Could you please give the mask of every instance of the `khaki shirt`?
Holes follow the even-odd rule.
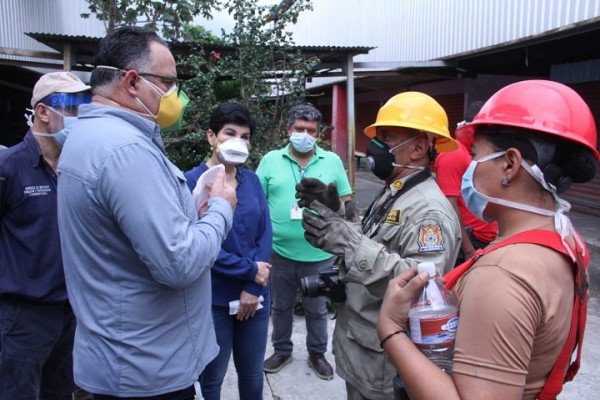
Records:
[[[454,290],[460,302],[460,319],[455,345],[453,373],[461,374],[524,388],[523,399],[534,399],[543,386],[565,343],[569,330],[573,308],[574,291],[572,267],[568,259],[555,251],[539,245],[519,243],[497,249],[480,258],[458,282]]]
[[[340,273],[347,285],[347,301],[340,304],[334,333],[333,346],[338,374],[370,399],[393,399],[392,381],[397,372],[380,347],[376,329],[379,312],[389,280],[411,267],[425,261],[434,262],[440,275],[453,268],[460,246],[460,226],[454,210],[433,179],[429,178],[402,194],[379,223],[375,223],[362,239],[351,263],[340,267]],[[378,199],[371,213],[389,196],[393,196],[410,176],[391,184],[385,194]]]

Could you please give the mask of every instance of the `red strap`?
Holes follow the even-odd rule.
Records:
[[[580,367],[587,312],[587,305],[589,297],[589,293],[587,290],[587,278],[586,271],[589,259],[589,254],[587,251],[585,260],[581,257],[581,253],[577,252],[578,260],[573,264],[575,268],[575,296],[571,322],[569,333],[564,346],[549,375],[544,386],[538,396],[538,400],[554,400],[562,390],[563,384],[572,380],[577,373]],[[577,352],[575,360],[571,361],[576,346]]]
[[[574,267],[575,295],[571,322],[568,336],[562,349],[542,389],[537,398],[541,400],[554,400],[561,391],[564,382],[571,381],[579,370],[580,365],[587,310],[587,303],[589,295],[587,288],[587,276],[586,271],[589,260],[589,254],[586,250],[585,258],[582,258],[580,249],[576,250],[578,261],[572,263]],[[478,258],[502,246],[518,243],[527,243],[536,244],[550,248],[565,255],[570,259],[569,255],[565,248],[559,235],[554,232],[543,230],[533,230],[519,233],[484,249],[477,250],[473,257],[454,269],[444,276],[447,288],[452,289],[457,282],[472,266]],[[575,360],[571,364],[571,357],[577,346],[577,354]]]
[[[445,285],[448,289],[452,289],[461,276],[482,256],[498,248],[517,243],[527,243],[536,244],[549,247],[568,256],[568,254],[564,248],[560,237],[557,233],[545,230],[532,230],[519,233],[490,246],[476,251],[474,256],[445,275],[444,278],[446,282]]]

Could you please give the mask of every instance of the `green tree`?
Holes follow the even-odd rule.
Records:
[[[205,137],[209,116],[216,105],[225,101],[236,101],[246,105],[251,109],[258,122],[257,130],[251,140],[252,149],[248,167],[256,167],[261,157],[270,149],[282,146],[286,112],[289,107],[306,100],[305,80],[318,60],[305,56],[294,47],[292,36],[286,29],[296,22],[301,12],[312,9],[310,0],[282,0],[276,5],[260,5],[258,0],[87,0],[91,13],[81,15],[86,18],[93,14],[105,22],[109,32],[117,26],[144,23],[146,28],[156,31],[160,28],[162,36],[174,42],[173,51],[177,58],[179,73],[185,80],[183,88],[190,98],[181,130],[163,136],[169,157],[183,170],[187,170],[211,154]],[[222,37],[217,37],[200,26],[188,25],[197,14],[211,19],[211,13],[217,10],[224,10],[234,17],[235,25],[230,33],[222,32]]]
[[[192,77],[185,85],[185,90],[193,100],[188,107],[185,118],[186,124],[182,131],[166,136],[167,151],[176,164],[186,170],[211,154],[205,136],[210,113],[215,106],[224,101],[236,101],[246,105],[251,109],[258,122],[257,130],[251,140],[252,149],[248,167],[256,167],[262,156],[270,149],[282,146],[286,112],[289,107],[304,101],[306,95],[305,80],[318,60],[304,56],[294,46],[291,34],[285,30],[291,24],[295,23],[300,13],[311,8],[310,0],[285,0],[274,6],[259,5],[257,0],[230,0],[225,2],[224,8],[234,19],[235,25],[231,32],[222,34],[224,52],[209,51],[206,42],[194,41],[193,50],[179,60],[179,66]]]
[[[107,32],[111,32],[117,27],[123,25],[136,25],[143,22],[145,28],[156,32],[160,31],[163,37],[173,41],[180,38],[184,28],[187,24],[191,23],[195,16],[201,15],[207,18],[211,18],[211,13],[219,8],[219,0],[99,0],[86,0],[90,13],[80,14],[84,18],[89,18],[91,14],[95,14],[98,19],[104,21]]]

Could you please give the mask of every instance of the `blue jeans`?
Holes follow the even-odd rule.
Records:
[[[272,251],[271,256],[271,270],[272,316],[273,329],[271,338],[275,353],[282,354],[292,354],[293,344],[291,340],[293,321],[293,312],[295,301],[301,278],[308,276],[318,275],[320,271],[330,269],[334,262],[334,258],[318,262],[302,262],[291,260]],[[326,300],[324,296],[310,298],[302,296],[302,301],[307,331],[306,344],[309,354],[321,354],[326,352],[328,339],[327,326],[327,317]]]
[[[23,400],[39,399],[44,400],[70,400],[75,387],[73,377],[72,352],[76,320],[68,302],[50,305],[36,303],[21,299],[2,297],[0,301],[0,399]]]
[[[243,321],[238,321],[234,315],[229,315],[229,307],[212,305],[212,312],[217,340],[220,350],[216,358],[208,364],[200,376],[200,384],[203,398],[206,400],[221,399],[221,387],[227,370],[230,357],[233,350],[233,358],[238,377],[238,390],[240,400],[262,400],[264,375],[263,364],[266,348],[268,330],[270,297],[267,292],[262,303],[264,307],[256,312],[253,318]]]

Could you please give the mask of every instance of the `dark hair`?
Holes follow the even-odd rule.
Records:
[[[166,42],[160,38],[157,34],[139,27],[131,27],[127,26],[118,28],[99,41],[99,46],[95,56],[94,64],[97,66],[101,65],[113,67],[124,70],[134,69],[139,71],[146,67],[152,62],[151,58],[150,45],[151,42],[157,42],[166,46]],[[120,75],[120,71],[105,69],[95,69],[92,73],[90,80],[92,88],[104,85],[114,80]]]
[[[482,135],[493,144],[497,151],[502,151],[511,148],[517,148],[525,159],[537,165],[544,174],[545,181],[557,187],[557,193],[562,193],[569,189],[572,182],[582,183],[590,181],[596,175],[597,162],[592,151],[581,144],[541,132],[519,128],[497,125],[491,126],[479,125],[476,130],[475,135]]]
[[[322,120],[322,116],[319,110],[311,105],[305,104],[307,105],[297,105],[292,107],[288,112],[288,121],[287,123],[289,127],[298,119],[306,121],[316,121],[319,127]]]
[[[209,127],[216,135],[222,129],[225,124],[231,123],[243,126],[248,126],[251,134],[253,134],[257,124],[249,109],[245,106],[241,104],[233,102],[226,102],[228,103],[223,103],[216,107],[212,113],[209,120]]]

